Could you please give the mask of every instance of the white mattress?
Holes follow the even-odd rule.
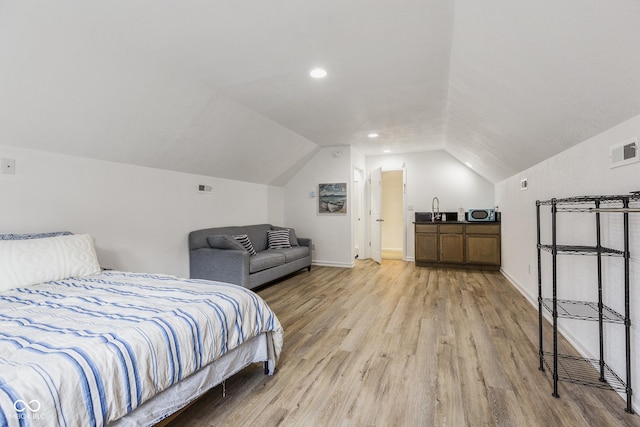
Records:
[[[0,292],[0,425],[17,426],[26,418],[38,424],[71,426],[106,425],[132,412],[163,391],[173,387],[168,399],[158,398],[157,405],[149,419],[161,418],[256,359],[270,360],[270,370],[274,369],[282,344],[282,329],[275,315],[260,297],[245,288],[223,283],[176,278],[171,276],[109,271],[101,274],[55,281]],[[246,349],[234,351],[260,334],[266,342],[267,354],[249,344]],[[186,393],[179,400],[173,396],[175,392]],[[208,374],[192,375],[204,368]],[[209,364],[220,359],[220,366]]]

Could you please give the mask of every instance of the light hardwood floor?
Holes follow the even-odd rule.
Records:
[[[478,426],[640,426],[640,416],[625,413],[623,399],[614,392],[560,382],[560,399],[553,398],[549,372],[538,371],[537,343],[538,337],[537,312],[500,273],[422,268],[403,261],[386,261],[380,266],[370,261],[359,261],[354,269],[315,267],[258,292],[277,314],[285,330],[284,346],[276,375],[265,376],[261,365],[252,365],[226,382],[227,397],[222,398],[221,386],[216,387],[172,422],[170,426]]]

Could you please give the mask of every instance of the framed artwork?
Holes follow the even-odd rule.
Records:
[[[319,184],[318,193],[318,214],[347,214],[347,182],[344,183],[323,183]]]

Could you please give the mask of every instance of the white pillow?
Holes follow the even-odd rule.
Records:
[[[97,258],[91,236],[85,233],[84,235],[70,235],[39,239],[0,241],[0,291],[20,287],[71,277],[77,277],[95,274],[101,271]]]

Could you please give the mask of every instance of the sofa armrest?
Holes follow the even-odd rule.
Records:
[[[312,244],[312,239],[310,238],[297,237],[298,242],[300,246],[305,246],[310,248],[311,250]]]
[[[227,249],[202,248],[190,251],[190,277],[193,278],[211,280],[231,283],[246,287],[249,285],[249,261],[250,257],[249,253],[243,250]]]

